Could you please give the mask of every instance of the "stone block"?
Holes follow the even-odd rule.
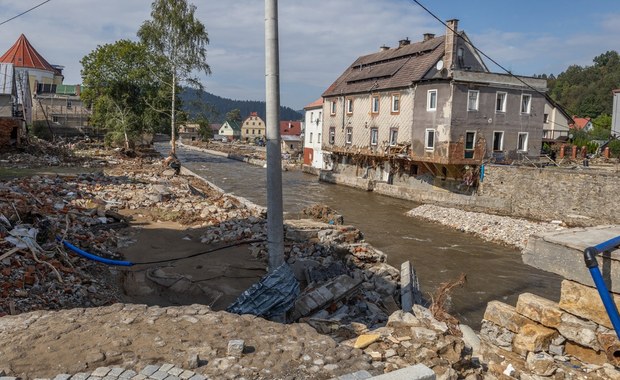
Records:
[[[435,380],[436,376],[433,370],[422,364],[418,364],[413,366],[401,369],[381,375],[370,378],[373,380],[399,380],[403,379],[414,380]]]
[[[599,365],[607,364],[607,359],[606,355],[602,352],[596,351],[590,348],[582,346],[576,343],[567,340],[565,347],[565,354],[572,356],[584,363]]]
[[[571,281],[563,280],[561,287],[561,296],[559,306],[564,310],[575,315],[592,321],[611,329],[613,328],[596,288],[587,286]],[[620,306],[620,295],[616,294],[612,294],[614,302]]]
[[[379,334],[363,334],[365,335],[360,335],[356,340],[354,344],[354,348],[363,349],[367,347],[371,344],[377,341],[382,336]]]
[[[99,367],[92,372],[91,376],[103,377],[107,375],[111,370],[111,368],[107,367]]]
[[[480,338],[485,341],[493,345],[504,349],[510,351],[512,350],[512,343],[515,334],[509,330],[494,323],[486,320],[483,320],[481,325]]]
[[[534,324],[534,322],[518,313],[515,307],[498,301],[492,301],[487,304],[484,316],[484,319],[492,322],[499,326],[503,327],[514,333],[517,333],[521,327],[527,324]]]
[[[536,375],[543,376],[550,376],[556,371],[557,367],[554,360],[552,356],[546,353],[542,352],[537,353],[531,352],[527,355],[526,364],[527,369]]]
[[[593,322],[584,320],[565,312],[562,316],[562,321],[558,327],[560,334],[570,340],[579,344],[593,349],[598,351],[600,348],[596,335],[597,325]]]
[[[553,338],[558,335],[557,331],[538,324],[529,324],[524,326],[523,326],[515,336],[513,340],[513,351],[525,357],[528,352],[534,352],[547,351]]]
[[[368,371],[362,370],[356,372],[344,375],[341,376],[336,379],[338,380],[364,380],[372,378],[372,376]]]
[[[230,340],[228,343],[227,352],[228,356],[239,357],[241,357],[243,353],[244,347],[245,347],[244,340]]]
[[[139,373],[147,376],[149,376],[156,372],[159,368],[159,366],[157,365],[148,365]]]
[[[555,328],[560,324],[562,312],[558,304],[542,297],[529,293],[524,293],[519,296],[516,307],[516,311],[522,315],[535,321],[540,323],[545,326]]]

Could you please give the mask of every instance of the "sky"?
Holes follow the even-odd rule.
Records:
[[[528,76],[545,73],[558,75],[571,65],[591,65],[594,57],[609,50],[620,50],[620,0],[526,0],[518,1],[476,0],[418,0],[442,20],[459,19],[458,29],[466,32],[475,46],[515,74]],[[320,97],[323,92],[357,57],[378,51],[381,45],[397,46],[399,40],[408,38],[413,42],[420,41],[424,33],[445,34],[445,27],[411,0],[280,0],[279,5],[279,25],[281,104],[299,110]],[[65,84],[81,83],[80,60],[98,46],[124,39],[137,40],[136,33],[142,23],[150,18],[151,0],[52,0],[38,8],[0,26],[0,52],[7,51],[22,33],[50,63],[64,66]],[[265,100],[264,15],[264,2],[256,0],[193,0],[199,20],[206,26],[210,41],[207,52],[207,59],[213,74],[201,77],[206,90],[221,97],[244,100]],[[0,23],[44,1],[42,0],[0,0]],[[503,72],[500,68],[485,60],[490,71]]]

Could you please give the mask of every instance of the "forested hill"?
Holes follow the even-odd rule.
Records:
[[[185,88],[180,95],[183,103],[183,109],[188,112],[191,118],[200,115],[201,113],[206,115],[210,122],[215,123],[221,123],[225,121],[226,114],[232,110],[239,109],[243,120],[252,112],[256,112],[264,121],[266,117],[266,103],[262,101],[233,100],[217,96],[207,92],[193,89]],[[302,114],[288,107],[280,106],[280,120],[302,120]]]

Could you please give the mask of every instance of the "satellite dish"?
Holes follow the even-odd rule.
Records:
[[[444,65],[443,60],[439,60],[441,61],[438,61],[436,65],[436,69],[439,71],[443,69]]]

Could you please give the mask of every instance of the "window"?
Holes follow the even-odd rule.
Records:
[[[525,152],[527,151],[528,137],[528,133],[526,132],[519,132],[518,135],[517,150],[521,152]]]
[[[72,107],[72,102],[71,100],[67,100],[67,109],[71,109]]]
[[[400,109],[400,94],[393,94],[391,98],[391,112],[394,113],[399,113]]]
[[[389,144],[390,146],[394,146],[397,144],[398,130],[396,129],[391,129],[390,132]]]
[[[345,140],[346,144],[351,144],[352,142],[352,129],[353,128],[349,127],[346,129],[346,133]]]
[[[313,134],[311,131],[309,134],[309,143],[312,143],[313,138]]]
[[[375,114],[379,113],[379,96],[377,95],[373,96],[372,97],[372,104],[371,113]]]
[[[370,143],[372,146],[376,146],[378,143],[378,129],[376,128],[371,128],[370,133]]]
[[[467,131],[465,136],[464,157],[465,158],[473,158],[474,154],[475,146],[475,142],[476,132],[471,131]]]
[[[467,110],[470,111],[478,111],[479,97],[479,91],[477,90],[469,90],[468,93],[468,101]]]
[[[321,133],[318,133],[317,138],[318,136],[317,141],[317,142],[322,143],[321,138]]]
[[[353,112],[353,99],[346,99],[346,113],[348,114],[352,114]]]
[[[503,92],[497,92],[496,99],[496,112],[506,112],[506,103],[507,93]]]
[[[435,111],[437,108],[437,90],[428,90],[427,95],[427,111]]]
[[[337,105],[336,101],[331,101],[330,106],[330,115],[335,115],[336,113],[336,109]]]
[[[545,123],[549,123],[549,114],[545,113],[544,115],[543,122]]]
[[[522,94],[521,99],[521,113],[525,114],[529,114],[531,109],[531,95],[527,94]]]
[[[334,144],[335,142],[335,127],[331,127],[329,131],[329,144]]]
[[[320,112],[319,111],[318,116],[316,120],[316,124],[318,125],[320,121],[322,116],[322,112]]]
[[[255,129],[252,129],[252,133],[254,136],[255,132]]]
[[[426,129],[425,134],[425,149],[428,150],[434,150],[435,140],[435,130],[431,129]]]
[[[314,122],[314,116],[312,111],[310,114],[310,123]]]
[[[503,149],[503,142],[504,132],[502,131],[495,131],[493,137],[493,151],[502,151]]]

